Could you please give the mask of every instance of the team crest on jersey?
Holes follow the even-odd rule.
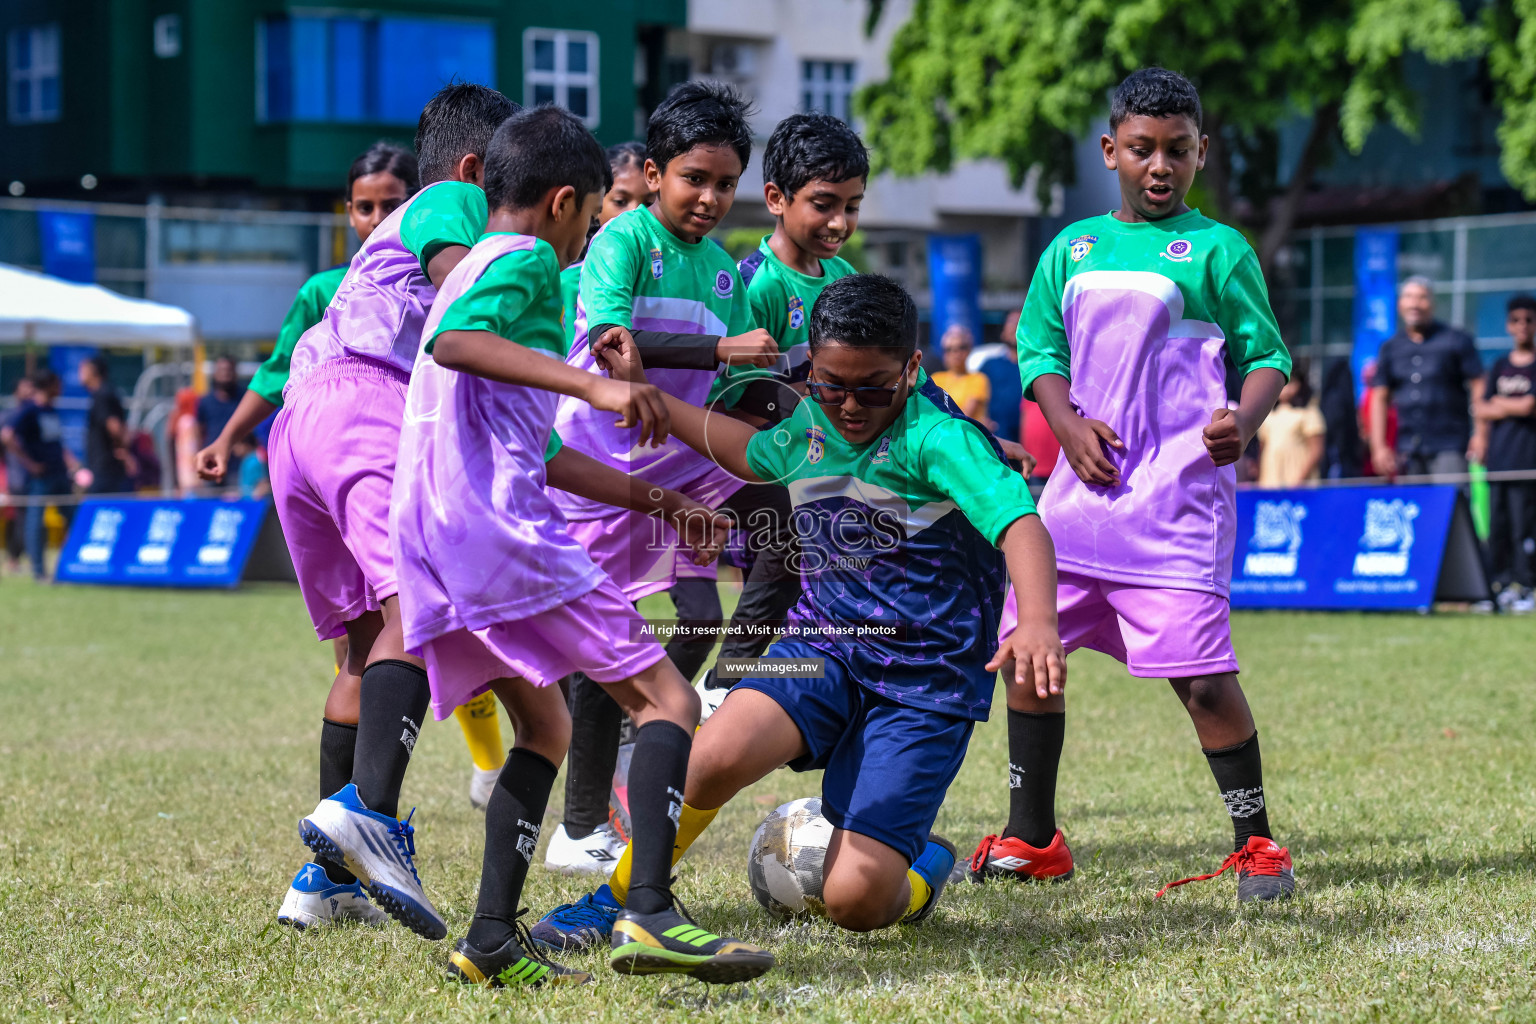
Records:
[[[1074,262],[1079,262],[1087,256],[1098,240],[1096,236],[1084,235],[1070,241],[1070,256]]]
[[[870,460],[871,464],[890,463],[890,437],[882,437],[880,444],[877,449],[872,455]]]
[[[809,440],[807,460],[811,463],[819,463],[825,455],[825,442],[826,436],[824,430],[818,426],[807,427],[806,434]]]
[[[653,279],[661,279],[664,267],[662,253],[659,247],[652,247],[650,253],[651,271],[653,275]]]
[[[717,297],[724,299],[730,297],[733,291],[734,283],[734,276],[728,270],[721,270],[717,272],[714,284],[714,291]]]
[[[1192,261],[1192,243],[1185,239],[1180,238],[1171,241],[1159,255],[1174,262],[1186,263]]]
[[[788,302],[788,325],[791,330],[799,330],[803,325],[805,320],[804,305],[802,299],[798,296],[791,296]]]

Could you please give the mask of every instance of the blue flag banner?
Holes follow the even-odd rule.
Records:
[[[1437,600],[1481,600],[1490,596],[1465,501],[1454,486],[1365,487],[1246,491],[1237,494],[1237,536],[1231,592],[1233,608],[1350,609],[1427,609]]]
[[[268,511],[266,499],[227,500],[215,499],[187,499],[183,500],[87,500],[78,510],[62,550],[56,576],[62,582],[108,585],[232,588],[239,584]]]
[[[1355,293],[1353,309],[1353,346],[1351,364],[1358,390],[1369,384],[1364,375],[1366,364],[1375,360],[1383,341],[1396,331],[1397,259],[1400,235],[1396,228],[1360,228],[1355,234]]]
[[[94,238],[94,213],[53,210],[39,210],[37,214],[44,272],[52,276],[79,283],[94,283],[96,268]]]
[[[952,325],[960,324],[970,328],[975,343],[980,345],[982,338],[981,284],[982,250],[979,234],[960,235],[929,235],[928,240],[929,275],[932,295],[931,344],[937,348],[944,331]],[[935,369],[943,369],[941,359]]]

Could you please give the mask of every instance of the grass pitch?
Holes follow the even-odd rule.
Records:
[[[304,857],[295,822],[315,803],[318,724],[330,671],[328,647],[314,643],[296,589],[269,585],[211,594],[34,586],[6,580],[0,603],[0,1020],[641,1021],[693,1016],[723,1021],[1536,1020],[1535,662],[1531,620],[1456,616],[1238,615],[1234,624],[1245,684],[1263,736],[1271,820],[1297,861],[1298,898],[1286,905],[1238,909],[1230,879],[1190,885],[1154,902],[1158,883],[1215,868],[1230,847],[1230,828],[1186,717],[1163,683],[1131,680],[1107,658],[1074,655],[1060,805],[1078,876],[1062,887],[954,886],[927,925],[855,937],[822,922],[779,924],[760,911],[745,883],[745,855],[752,829],[773,804],[818,792],[818,779],[778,771],[727,808],[680,869],[679,893],[707,926],[771,947],[780,966],[760,982],[727,988],[616,976],[598,955],[579,959],[598,981],[574,992],[499,992],[458,987],[441,979],[449,943],[426,943],[397,926],[298,935],[272,922],[285,885]],[[415,805],[420,873],[456,939],[465,932],[476,892],[484,819],[466,801],[469,761],[455,722],[424,729],[403,800]],[[936,826],[966,852],[1006,816],[1006,736],[1000,715],[981,729]],[[535,915],[584,891],[585,884],[533,869],[525,898]]]

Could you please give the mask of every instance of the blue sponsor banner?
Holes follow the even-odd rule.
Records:
[[[1458,496],[1455,486],[1421,486],[1242,491],[1237,495],[1237,538],[1230,600],[1234,608],[1348,609],[1426,609],[1434,602]]]
[[[1396,331],[1396,298],[1399,233],[1397,228],[1361,228],[1356,232],[1354,244],[1355,290],[1353,309],[1353,346],[1351,364],[1358,390],[1368,385],[1364,375],[1366,364],[1376,359],[1382,342]]]
[[[982,250],[979,234],[960,235],[929,235],[928,240],[929,271],[932,299],[931,344],[937,348],[944,331],[952,325],[959,324],[970,328],[975,344],[982,342],[981,284]],[[937,369],[943,368],[940,359]]]
[[[80,505],[61,553],[56,576],[60,581],[111,585],[231,588],[238,585],[268,510],[267,500],[186,499],[182,500],[89,500]]]
[[[94,235],[94,213],[51,210],[39,210],[37,214],[44,271],[51,276],[78,283],[94,283],[96,270]]]

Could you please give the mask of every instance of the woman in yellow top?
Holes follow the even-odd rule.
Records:
[[[1305,365],[1296,365],[1291,378],[1281,390],[1278,403],[1260,427],[1257,435],[1260,444],[1258,486],[1265,488],[1293,487],[1317,478],[1325,449],[1325,420],[1313,401]]]
[[[940,339],[945,370],[932,373],[932,380],[949,395],[967,416],[985,425],[990,431],[995,425],[986,417],[990,395],[990,383],[985,374],[967,372],[966,361],[972,350],[973,342],[971,331],[967,327],[957,324],[949,327]]]

